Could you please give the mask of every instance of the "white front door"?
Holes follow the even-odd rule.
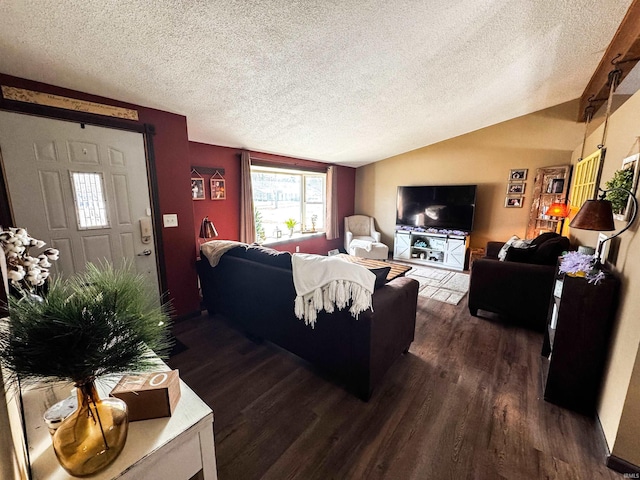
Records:
[[[158,282],[145,151],[143,135],[137,133],[9,112],[0,112],[0,154],[15,224],[28,230],[29,234],[60,250],[60,259],[54,263],[53,272],[64,276],[83,271],[87,262],[109,261],[117,266],[124,260],[128,260],[157,287]]]

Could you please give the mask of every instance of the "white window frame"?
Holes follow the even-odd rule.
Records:
[[[73,194],[74,208],[75,208],[77,229],[80,231],[104,229],[110,228],[109,207],[105,187],[104,173],[100,172],[69,171]],[[79,204],[79,193],[76,183],[76,175],[88,176],[89,175],[96,176],[98,181],[96,183],[101,189],[92,193],[99,196],[99,200],[100,204],[96,207],[100,212],[97,216],[98,221],[102,216],[103,223],[92,224],[83,226],[83,222],[91,216],[83,216],[82,211],[87,207]],[[96,220],[95,215],[93,220]]]
[[[251,165],[251,173],[262,173],[287,175],[300,177],[300,210],[299,215],[300,221],[294,229],[294,234],[301,234],[305,227],[311,227],[311,215],[308,211],[310,205],[323,205],[321,222],[322,228],[316,227],[316,233],[323,233],[326,228],[326,204],[327,200],[326,195],[326,173],[301,170],[287,168],[266,166],[257,166]],[[321,201],[306,201],[307,178],[321,178],[323,184]],[[266,233],[266,243],[270,243],[275,241],[288,239],[288,232],[284,231],[281,238],[276,238],[272,236],[273,232],[267,231]]]

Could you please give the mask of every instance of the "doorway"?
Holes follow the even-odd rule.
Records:
[[[140,133],[16,113],[0,111],[0,156],[13,219],[16,226],[25,227],[31,236],[44,240],[48,245],[60,250],[60,259],[55,263],[53,271],[59,275],[66,276],[83,271],[87,262],[108,261],[118,266],[123,259],[129,261],[159,291],[156,251],[144,136]]]

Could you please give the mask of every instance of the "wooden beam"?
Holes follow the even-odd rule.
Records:
[[[590,81],[581,97],[578,122],[584,121],[585,108],[589,105],[589,98],[594,98],[591,104],[597,110],[607,99],[609,93],[608,74],[615,68],[611,61],[620,54],[616,61],[618,67],[622,72],[620,81],[632,70],[640,58],[640,0],[633,0],[627,12],[610,43]]]

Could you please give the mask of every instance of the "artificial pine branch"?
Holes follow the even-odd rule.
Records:
[[[170,320],[166,309],[148,289],[144,277],[131,271],[130,266],[119,270],[106,263],[99,266],[88,264],[86,272],[66,280],[54,279],[44,299],[28,294],[20,298],[14,297],[9,298],[10,317],[0,322],[0,358],[5,366],[23,380],[55,381],[70,380],[76,383],[104,375],[147,370],[158,366],[153,362],[156,355],[166,359],[170,346]]]

